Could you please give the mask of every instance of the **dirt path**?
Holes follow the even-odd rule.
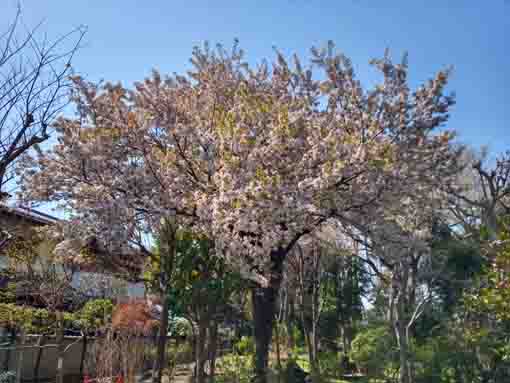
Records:
[[[174,383],[190,383],[192,378],[192,371],[193,365],[189,364],[191,365],[177,365],[175,373],[173,379],[171,382]]]
[[[172,380],[171,381],[167,375],[163,375],[162,383],[190,383],[192,378],[192,371],[193,365],[191,364],[187,365],[183,364],[177,366]],[[144,377],[139,380],[139,383],[152,383],[152,372],[147,372]]]

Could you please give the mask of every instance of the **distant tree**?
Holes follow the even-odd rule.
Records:
[[[465,233],[475,234],[480,233],[480,227],[487,238],[493,241],[497,238],[499,230],[498,217],[510,213],[510,152],[502,153],[493,164],[489,166],[486,154],[477,155],[472,152],[466,152],[462,160],[464,169],[458,176],[455,183],[442,185],[448,194],[448,199],[453,217]]]
[[[421,194],[407,197],[404,201],[395,205],[390,203],[381,207],[381,213],[378,217],[357,225],[357,232],[351,234],[355,240],[364,245],[362,251],[371,269],[377,276],[384,308],[387,314],[385,319],[391,326],[399,350],[399,383],[415,383],[415,369],[412,354],[412,344],[414,327],[419,318],[429,309],[433,296],[433,286],[444,270],[444,262],[440,262],[432,256],[433,232],[437,219],[444,219],[446,200],[443,194],[437,192],[434,179],[431,183],[420,183]],[[442,182],[452,182],[456,173],[452,172],[449,177],[443,177]],[[362,216],[357,222],[363,222]]]

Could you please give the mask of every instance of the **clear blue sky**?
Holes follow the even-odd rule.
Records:
[[[277,0],[239,1],[107,0],[23,0],[24,21],[30,26],[46,18],[45,30],[51,35],[63,33],[80,24],[88,25],[87,44],[75,61],[76,68],[91,79],[119,80],[128,85],[143,78],[154,66],[165,72],[181,71],[186,68],[192,47],[206,40],[212,43],[221,42],[228,46],[237,37],[246,51],[249,60],[253,62],[274,55],[271,47],[275,45],[288,54],[296,52],[307,57],[310,46],[323,44],[330,39],[336,42],[338,48],[351,58],[358,70],[360,79],[367,84],[373,82],[375,72],[367,65],[370,58],[381,55],[388,46],[397,58],[407,49],[410,56],[411,78],[414,84],[427,79],[437,70],[451,64],[455,69],[450,88],[456,91],[458,99],[449,127],[457,130],[463,140],[474,145],[487,144],[494,153],[510,148],[510,132],[508,100],[510,85],[509,67],[510,61],[510,0],[384,0]],[[0,0],[0,26],[4,26],[14,12],[17,0]]]

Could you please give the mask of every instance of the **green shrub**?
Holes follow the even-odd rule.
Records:
[[[111,300],[105,299],[95,299],[87,302],[77,315],[78,319],[78,322],[82,328],[91,331],[96,330],[110,323],[113,309],[113,304]]]
[[[341,365],[342,355],[336,352],[329,351],[319,353],[319,362],[321,374],[328,377],[341,377],[344,373],[343,369]]]
[[[384,375],[384,371],[392,359],[394,346],[392,337],[387,326],[379,326],[381,327],[370,328],[360,331],[356,336],[352,343],[349,355],[350,359],[360,368],[365,369],[370,376],[379,376]]]
[[[284,379],[282,380],[286,383],[295,383],[304,382],[307,375],[307,373],[298,362],[294,359],[289,359],[286,364],[283,374]]]
[[[253,354],[255,351],[255,347],[254,340],[252,337],[242,336],[240,340],[235,344],[234,348],[237,353],[241,355],[246,355]]]
[[[413,347],[414,369],[417,383],[439,382],[437,383],[492,382],[508,381],[510,363],[505,363],[504,355],[498,355],[499,351],[504,350],[505,344],[500,350],[497,337],[491,336],[484,331],[480,331],[476,336],[466,329],[460,329],[456,332],[452,331],[447,334],[429,338],[426,343]],[[480,360],[481,355],[483,359],[483,364]]]
[[[55,315],[47,310],[45,309],[38,309],[31,307],[19,306],[12,304],[6,304],[0,303],[0,325],[4,323],[19,329],[23,328],[28,333],[43,333],[47,331],[55,325]],[[64,313],[65,327],[74,327],[75,317],[73,313]]]
[[[170,332],[172,336],[183,337],[188,337],[193,335],[191,324],[187,319],[180,317],[176,317],[171,320],[170,325]]]
[[[221,383],[250,383],[252,380],[253,364],[253,360],[251,356],[238,355],[234,354],[227,354],[217,360],[217,366],[221,373],[216,379],[216,382]]]

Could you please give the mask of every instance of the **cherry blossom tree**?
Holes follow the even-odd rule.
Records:
[[[76,77],[74,99],[78,116],[59,119],[55,125],[59,142],[50,150],[35,158],[25,157],[22,177],[24,198],[59,202],[73,213],[73,224],[96,237],[113,251],[134,245],[146,250],[146,241],[159,232],[162,218],[177,215],[181,224],[214,240],[217,251],[253,283],[254,324],[256,343],[256,373],[258,381],[265,382],[275,305],[285,259],[298,241],[332,219],[350,228],[360,217],[376,217],[385,205],[397,206],[406,195],[420,193],[420,184],[449,170],[451,133],[435,134],[435,129],[446,122],[453,98],[444,94],[450,71],[441,71],[431,80],[412,93],[407,82],[407,60],[394,64],[388,54],[372,63],[382,74],[382,84],[365,91],[355,76],[351,60],[335,51],[331,42],[325,49],[312,49],[312,62],[305,68],[296,56],[292,64],[277,52],[275,63],[250,66],[244,60],[242,50],[235,44],[233,50],[196,48],[192,56],[193,69],[185,74],[163,77],[157,72],[130,90],[118,84],[93,84]]]

